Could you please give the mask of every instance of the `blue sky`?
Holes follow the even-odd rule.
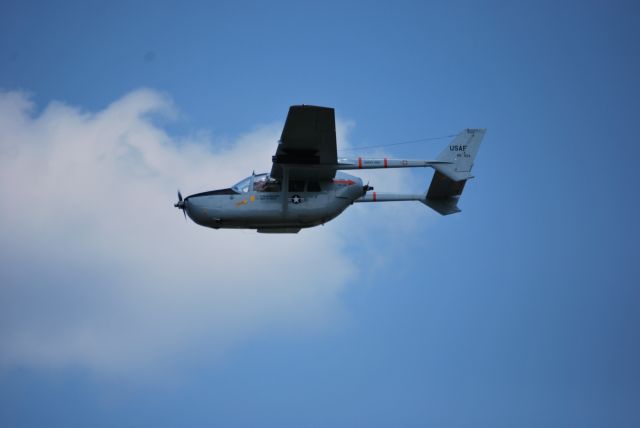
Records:
[[[640,419],[640,326],[636,224],[640,54],[635,2],[378,2],[160,2],[153,6],[128,2],[3,2],[0,8],[0,145],[2,211],[0,225],[0,426],[428,426],[638,426]],[[188,193],[222,186],[268,166],[289,105],[302,103],[333,106],[339,119],[339,147],[378,144],[451,134],[469,126],[489,128],[457,215],[441,218],[421,205],[355,206],[329,225],[291,237],[265,237],[249,232],[207,230],[184,222],[171,205],[178,185]],[[431,172],[371,175],[376,190],[425,189]],[[389,148],[385,155],[427,159],[439,152],[444,140]]]

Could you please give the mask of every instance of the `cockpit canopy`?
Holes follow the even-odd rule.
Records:
[[[237,193],[246,193],[250,191],[253,178],[253,191],[258,192],[281,192],[281,180],[271,177],[270,174],[264,173],[245,178],[231,187],[231,190]],[[305,190],[308,192],[322,192],[321,184],[316,181],[290,180],[289,183],[289,192],[304,192]]]
[[[250,189],[252,178],[253,180],[253,190],[259,192],[279,192],[281,189],[279,180],[270,177],[269,174],[263,173],[265,174],[259,174],[254,176],[250,176],[242,180],[233,186],[231,189],[239,193],[247,193]]]

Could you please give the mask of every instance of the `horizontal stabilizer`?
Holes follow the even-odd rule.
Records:
[[[457,213],[461,211],[457,206],[458,198],[451,198],[444,200],[427,200],[421,201],[426,205],[431,208],[435,211],[442,215],[448,215]]]

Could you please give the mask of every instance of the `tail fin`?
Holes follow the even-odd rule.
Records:
[[[440,153],[437,160],[451,162],[446,164],[434,165],[435,172],[425,198],[422,202],[442,215],[447,215],[461,212],[457,205],[467,180],[472,177],[470,173],[481,142],[486,131],[485,129],[466,129],[456,136],[452,142]]]
[[[441,161],[451,162],[452,163],[438,165],[434,166],[438,171],[454,181],[459,181],[471,178],[470,174],[473,164],[481,143],[486,131],[485,129],[466,129],[458,134],[454,139],[439,155],[437,159]]]
[[[447,215],[456,213],[461,211],[457,206],[459,198],[465,186],[466,180],[454,181],[437,170],[433,176],[430,186],[422,202],[442,215]]]

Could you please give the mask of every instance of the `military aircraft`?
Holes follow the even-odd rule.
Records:
[[[418,201],[444,215],[460,212],[457,204],[467,180],[472,178],[470,172],[486,129],[464,129],[449,143],[435,160],[364,159],[360,157],[353,159],[337,159],[337,152],[334,108],[307,105],[297,105],[290,108],[276,152],[272,159],[272,167],[269,173],[253,174],[229,188],[207,191],[183,198],[178,190],[178,202],[174,204],[199,225],[214,228],[255,229],[261,233],[296,233],[303,229],[323,224],[335,218],[354,202]],[[430,167],[435,170],[429,188],[422,194],[377,193],[359,178],[339,171],[343,170]]]

